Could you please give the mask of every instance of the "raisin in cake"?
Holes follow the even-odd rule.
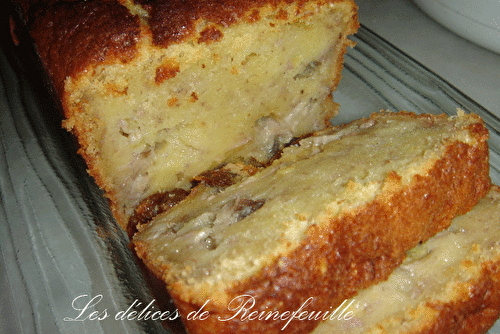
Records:
[[[89,171],[110,200],[114,214],[121,226],[125,227],[128,218],[140,201],[151,195],[176,189],[189,190],[194,176],[226,163],[236,161],[254,161],[265,163],[292,138],[325,128],[337,111],[330,94],[339,81],[344,52],[351,43],[348,38],[358,27],[357,8],[352,0],[264,1],[238,0],[159,0],[19,1],[21,10],[42,60],[56,87],[66,115],[64,126],[75,134],[81,147],[80,152],[87,162]]]
[[[355,298],[346,301],[345,305],[350,305],[347,312],[352,312],[347,318],[341,317],[341,322],[334,317],[318,326],[312,334],[367,334],[458,333],[471,334],[486,333],[500,315],[500,188],[493,186],[491,191],[467,214],[455,218],[449,228],[409,251],[407,259],[392,273],[388,280],[361,291]]]
[[[354,122],[344,127],[325,130],[284,149],[282,155],[269,166],[222,190],[202,185],[181,202],[146,225],[141,225],[133,240],[138,255],[155,274],[165,281],[190,333],[305,333],[313,329],[318,322],[259,318],[255,315],[276,312],[279,316],[300,309],[308,299],[313,298],[302,310],[327,310],[353,295],[360,289],[385,279],[403,260],[407,251],[449,225],[452,218],[469,210],[486,194],[490,187],[487,139],[488,135],[480,117],[459,112],[456,117],[383,112]],[[255,303],[249,311],[256,312],[251,319],[237,312],[245,296],[251,296]],[[201,309],[209,314],[207,319],[187,320],[187,314]]]

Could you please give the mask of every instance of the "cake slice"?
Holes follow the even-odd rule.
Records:
[[[319,320],[305,321],[290,316],[293,311],[329,310],[355,294],[358,290],[385,279],[403,261],[406,252],[448,226],[452,218],[470,210],[490,189],[487,132],[480,117],[459,112],[456,117],[383,112],[342,127],[325,130],[286,148],[271,165],[222,190],[201,184],[183,201],[140,227],[133,240],[138,255],[153,273],[165,281],[190,333],[306,333],[314,328]],[[192,319],[196,311],[205,316]]]
[[[422,244],[410,250],[406,259],[391,275],[388,280],[361,291],[356,297],[344,303],[346,311],[339,319],[334,316],[317,327],[312,334],[361,334],[438,333],[442,334],[451,333],[475,334],[486,333],[500,315],[500,188],[494,185],[492,189],[470,212],[454,219],[451,226]],[[340,315],[341,307],[336,315]]]
[[[292,138],[325,128],[337,111],[331,95],[340,78],[344,52],[351,43],[347,37],[358,29],[357,8],[352,0],[261,1],[239,0],[140,0],[44,1],[18,1],[41,58],[57,89],[66,117],[64,126],[76,135],[90,173],[109,198],[116,219],[123,228],[139,202],[151,195],[176,189],[189,190],[193,177],[226,163],[237,161],[253,161],[265,163]]]

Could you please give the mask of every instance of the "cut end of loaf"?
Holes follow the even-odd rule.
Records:
[[[91,173],[110,199],[119,223],[124,226],[139,201],[155,193],[179,188],[188,189],[194,176],[229,162],[256,160],[264,163],[293,138],[328,127],[330,119],[336,115],[337,107],[330,97],[340,78],[344,51],[351,43],[347,37],[357,30],[356,8],[352,2],[305,3],[298,8],[297,2],[277,7],[265,5],[259,9],[259,20],[241,20],[225,28],[200,19],[200,31],[181,43],[169,43],[167,47],[157,47],[149,34],[143,34],[137,44],[136,56],[131,61],[97,65],[66,79],[64,98],[68,118],[64,125],[76,134],[82,146],[80,152],[86,159]]]

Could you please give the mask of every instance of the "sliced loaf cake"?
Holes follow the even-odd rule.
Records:
[[[344,308],[339,309],[336,314],[316,328],[311,334],[407,334],[426,333],[455,334],[459,333],[468,334],[486,333],[500,315],[500,188],[494,185],[492,189],[470,212],[454,219],[451,226],[422,244],[410,250],[406,259],[391,275],[388,280],[361,291],[353,299],[345,301]],[[345,309],[344,315],[339,314]]]
[[[64,126],[76,135],[90,173],[109,198],[116,220],[124,227],[137,204],[148,196],[178,188],[189,190],[193,177],[228,162],[254,160],[264,164],[292,138],[325,128],[337,110],[330,94],[339,81],[345,49],[352,44],[347,38],[358,29],[357,8],[352,0],[262,1],[240,0],[155,0],[27,1],[12,0],[17,2],[43,61],[57,89],[66,117]]]
[[[358,290],[385,279],[403,260],[407,251],[450,225],[451,219],[470,210],[490,189],[487,137],[488,133],[479,117],[460,112],[456,117],[383,112],[339,128],[329,129],[304,139],[284,150],[280,158],[267,167],[222,190],[202,184],[183,201],[148,224],[140,226],[133,240],[138,255],[155,274],[165,281],[190,333],[305,333],[317,326],[317,321],[302,321],[289,316],[293,310],[328,310],[355,294]],[[201,309],[207,318],[190,319],[188,315]]]

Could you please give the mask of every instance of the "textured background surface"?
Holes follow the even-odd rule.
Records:
[[[482,48],[460,37],[438,24],[417,8],[411,0],[356,0],[359,7],[360,22],[411,56],[455,86],[483,106],[500,117],[500,55]]]

